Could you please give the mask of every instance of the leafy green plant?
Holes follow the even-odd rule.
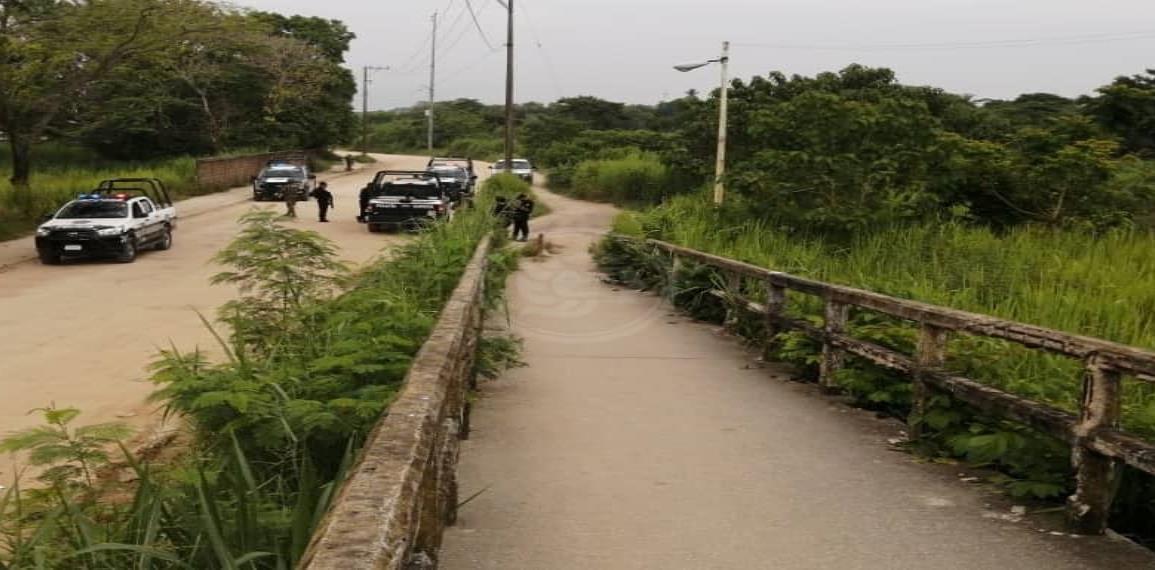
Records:
[[[131,429],[120,423],[108,423],[77,427],[71,426],[81,412],[74,408],[56,408],[51,406],[34,410],[42,415],[46,424],[13,433],[0,441],[0,452],[26,452],[29,465],[46,468],[39,478],[43,481],[62,486],[79,478],[88,488],[93,485],[96,470],[109,462],[107,448],[131,436]]]

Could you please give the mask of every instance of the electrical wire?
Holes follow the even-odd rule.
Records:
[[[529,28],[531,34],[538,49],[537,53],[544,63],[554,91],[555,99],[560,98],[563,91],[552,58],[542,42],[536,30],[529,12],[526,8],[528,3],[522,0],[521,6],[522,8],[518,13],[524,20]]]
[[[481,38],[489,50],[493,51],[495,49],[486,35],[478,19],[478,14],[474,9],[470,0],[465,0],[466,4],[475,26]],[[487,4],[482,6],[482,10],[489,5]]]

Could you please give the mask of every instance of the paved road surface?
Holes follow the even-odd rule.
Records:
[[[27,411],[53,403],[60,407],[74,406],[82,410],[81,424],[125,420],[140,427],[153,422],[155,407],[144,403],[153,386],[147,382],[145,368],[159,348],[176,347],[213,349],[215,342],[199,321],[194,309],[212,317],[217,307],[235,294],[230,287],[208,285],[209,277],[221,269],[209,261],[238,231],[236,220],[253,206],[248,187],[179,202],[181,219],[170,251],[142,253],[135,264],[125,265],[109,262],[82,262],[48,267],[35,262],[19,262],[35,252],[29,238],[0,244],[0,296],[0,428],[0,434],[41,423]],[[328,225],[317,222],[315,201],[298,204],[298,227],[317,230],[340,244],[342,257],[356,263],[367,261],[401,238],[393,234],[371,234],[355,220],[358,190],[381,168],[423,168],[424,158],[379,156],[379,161],[351,174],[324,175],[336,197]],[[0,460],[0,483],[8,485],[13,471],[7,458]],[[281,203],[264,203],[258,207],[283,208]]]
[[[712,329],[677,318],[655,297],[630,291],[618,291],[600,282],[586,253],[589,243],[608,228],[613,209],[546,195],[554,214],[538,221],[535,228],[566,249],[543,263],[528,262],[511,280],[512,327],[526,340],[524,357],[530,365],[486,386],[473,414],[474,437],[465,443],[460,468],[461,497],[485,491],[461,510],[458,525],[447,533],[440,566],[445,570],[792,569],[1010,569],[1155,568],[1151,553],[1118,539],[1051,536],[1023,523],[995,519],[982,492],[957,480],[955,472],[916,463],[909,456],[887,449],[888,424],[817,396],[807,387],[782,381],[783,371],[758,369],[735,342],[717,336]]]

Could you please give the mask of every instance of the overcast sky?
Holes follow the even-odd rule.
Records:
[[[563,96],[590,95],[627,102],[652,103],[695,89],[705,91],[717,85],[716,68],[681,74],[670,69],[673,64],[716,57],[722,40],[732,41],[732,74],[745,78],[775,70],[808,75],[857,63],[894,68],[904,83],[932,85],[978,97],[1011,98],[1025,92],[1049,92],[1072,96],[1089,93],[1118,76],[1155,68],[1155,0],[516,0],[517,101],[551,101]],[[465,97],[500,103],[503,99],[505,11],[495,0],[271,0],[235,0],[239,6],[344,20],[358,36],[347,59],[360,80],[362,65],[390,66],[392,70],[376,72],[369,107],[390,108],[423,100],[428,78],[430,15],[440,11],[437,99]],[[477,11],[481,28],[495,49],[488,49],[467,11],[467,3]]]

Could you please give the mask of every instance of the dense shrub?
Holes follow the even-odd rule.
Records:
[[[578,198],[619,203],[655,203],[660,201],[670,193],[668,169],[654,156],[642,154],[632,154],[622,158],[586,161],[578,164],[573,175],[571,193]]]

